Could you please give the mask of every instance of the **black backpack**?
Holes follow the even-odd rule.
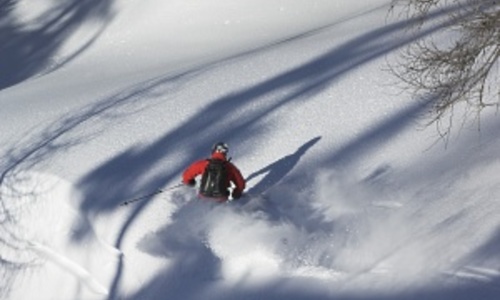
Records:
[[[200,194],[207,197],[220,198],[225,198],[229,196],[228,185],[227,187],[228,177],[226,164],[227,162],[222,160],[216,159],[208,159],[208,163],[209,162],[202,175],[200,188],[199,190]]]

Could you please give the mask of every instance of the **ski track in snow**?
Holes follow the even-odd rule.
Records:
[[[108,289],[81,266],[61,254],[56,252],[48,247],[36,242],[31,241],[29,246],[42,256],[46,258],[60,267],[67,272],[76,277],[90,289],[96,293],[104,295],[108,295]]]

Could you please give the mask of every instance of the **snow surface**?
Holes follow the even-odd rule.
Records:
[[[500,119],[492,111],[483,114],[480,133],[474,124],[466,124],[446,145],[438,141],[436,127],[425,127],[430,99],[415,99],[401,92],[394,78],[385,70],[387,61],[396,58],[401,47],[417,38],[405,30],[406,21],[387,14],[390,1],[204,0],[41,1],[13,0],[0,3],[0,154],[0,298],[5,299],[370,299],[499,299],[500,295],[500,158]],[[197,200],[194,190],[186,187],[165,191],[123,207],[120,203],[177,185],[183,170],[191,161],[207,156],[211,145],[220,139],[229,143],[233,160],[248,180],[247,196],[239,201],[220,205]]]

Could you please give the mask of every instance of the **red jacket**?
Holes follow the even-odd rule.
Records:
[[[227,161],[226,167],[227,165],[228,179],[227,186],[229,189],[231,181],[235,186],[235,187],[232,193],[233,198],[237,198],[242,195],[246,185],[245,181],[238,168],[230,162],[226,160],[225,154],[220,153],[216,152],[212,155],[212,159],[217,159]],[[184,172],[182,176],[183,178],[183,183],[186,184],[195,179],[196,176],[201,175],[204,171],[209,162],[206,158],[195,162],[188,167]]]

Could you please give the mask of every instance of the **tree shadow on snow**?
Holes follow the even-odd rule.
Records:
[[[190,162],[206,155],[214,141],[223,140],[236,145],[252,139],[258,139],[260,135],[268,129],[263,121],[274,112],[288,104],[300,101],[306,102],[316,94],[321,92],[337,79],[354,69],[423,36],[447,25],[440,23],[418,34],[395,38],[395,34],[404,32],[406,26],[414,21],[413,20],[399,22],[371,31],[325,53],[309,62],[255,85],[227,95],[215,101],[210,101],[208,105],[189,120],[166,134],[153,143],[131,148],[105,162],[82,178],[78,185],[84,196],[81,208],[83,213],[92,215],[106,213],[115,209],[123,200],[152,191],[180,180],[179,175]],[[126,234],[133,221],[152,199],[146,199],[131,208],[131,215],[123,225],[115,243],[119,249]],[[184,160],[173,162],[161,170],[153,167],[164,164],[164,160],[175,153],[179,149],[184,149]],[[256,108],[251,105],[255,100],[265,96],[270,97],[276,90],[286,90],[290,91],[284,95],[273,98]],[[122,263],[117,268],[110,299],[116,295],[122,273]],[[288,170],[280,163],[268,179],[274,181],[279,180],[276,171],[280,171],[283,177]],[[242,111],[249,111],[236,120],[228,121],[220,116],[232,116]],[[396,128],[401,122],[397,120],[383,127],[388,131],[396,132]],[[371,140],[373,133],[368,133],[364,140]],[[300,148],[298,153],[290,158],[299,159]],[[314,139],[302,151],[313,145]],[[406,118],[411,112],[401,114]],[[80,235],[85,236],[84,227]],[[280,44],[279,47],[284,47],[288,44]],[[247,152],[255,150],[250,147]],[[288,43],[295,42],[291,38]]]
[[[402,39],[394,37],[395,33],[404,31],[404,26],[412,21],[404,21],[374,30],[329,51],[323,55],[303,65],[287,71],[261,83],[212,101],[203,109],[188,120],[150,144],[130,148],[106,162],[85,176],[79,183],[80,189],[87,195],[81,207],[84,212],[105,212],[115,207],[125,199],[160,188],[172,181],[177,181],[179,175],[186,166],[194,160],[207,155],[210,148],[214,141],[221,140],[237,145],[249,140],[258,138],[262,132],[268,130],[267,126],[263,125],[265,118],[284,106],[299,101],[307,101],[314,95],[321,92],[337,79],[351,70],[398,48],[432,31],[430,30],[417,36],[409,36]],[[272,98],[259,108],[251,109],[236,120],[223,118],[220,116],[231,116],[252,107],[253,101],[288,87],[292,90],[287,95]],[[184,149],[184,160],[168,166],[160,172],[148,173],[178,149]],[[150,87],[150,93],[169,80],[165,79],[164,82]],[[197,71],[205,71],[213,65]],[[249,146],[246,152],[254,151]],[[441,24],[432,29],[437,31]],[[139,185],[133,184],[137,182],[145,182]],[[137,211],[142,208],[138,204]]]
[[[146,82],[131,90],[124,90],[95,104],[79,109],[78,113],[59,120],[39,131],[35,129],[23,139],[11,146],[2,154],[0,162],[0,224],[4,224],[0,233],[0,249],[13,249],[20,255],[30,247],[25,246],[29,243],[20,233],[10,231],[9,228],[14,228],[17,221],[16,210],[23,208],[20,204],[14,205],[7,203],[8,199],[17,199],[21,200],[34,199],[31,191],[22,188],[23,178],[25,174],[51,160],[92,139],[94,134],[82,135],[73,133],[90,124],[101,124],[104,129],[117,118],[129,116],[138,112],[133,104],[138,100],[138,95],[144,96],[154,85],[170,85],[190,74],[186,73],[170,77]],[[29,261],[12,261],[0,259],[0,278],[2,282],[0,286],[0,294],[8,295],[10,283],[16,274],[29,271],[32,266],[33,262]],[[78,239],[83,231],[85,236],[93,236],[93,229],[87,216],[84,213],[75,226],[74,238]],[[30,205],[30,202],[23,201],[23,205]]]
[[[375,291],[360,291],[348,294],[340,290],[329,291],[325,288],[319,288],[304,284],[298,284],[290,280],[283,279],[263,285],[257,288],[237,287],[231,290],[227,290],[215,299],[222,300],[229,300],[233,299],[252,300],[258,299],[275,300],[289,299],[292,300],[307,300],[311,299],[326,300],[419,300],[423,299],[430,300],[442,300],[446,299],[469,300],[490,300],[497,299],[500,294],[498,290],[491,286],[479,286],[471,285],[446,289],[434,289],[411,291],[378,293]],[[202,297],[195,299],[204,299]]]
[[[198,113],[149,145],[139,145],[129,148],[100,165],[81,178],[77,186],[84,195],[80,207],[82,214],[90,216],[109,213],[115,210],[124,200],[153,191],[180,180],[179,176],[189,163],[206,155],[214,141],[224,140],[237,145],[249,140],[258,140],[262,133],[269,129],[264,121],[281,107],[301,101],[306,102],[352,70],[447,25],[441,22],[416,35],[395,36],[404,32],[407,25],[418,20],[398,22],[373,30],[328,51],[312,60],[265,81],[212,101]],[[19,35],[15,26],[10,25],[2,29],[12,39],[11,43],[1,44],[0,53],[14,62],[27,61],[27,66],[15,72],[8,79],[0,78],[0,88],[14,84],[26,78],[38,70],[44,61],[69,31],[57,27],[58,21],[69,20],[64,28],[75,26],[81,18],[91,13],[94,8],[102,8],[99,1],[74,1],[63,7],[55,19],[29,36]],[[41,136],[40,142],[21,150],[20,155],[12,155],[3,176],[27,162],[39,163],[40,153],[47,153],[52,156],[71,147],[58,144],[69,132],[90,120],[123,105],[146,102],[150,99],[169,92],[170,86],[175,89],[178,84],[189,82],[189,76],[179,75],[155,79],[138,85],[124,95],[118,94],[105,99],[85,114],[79,114],[67,124],[63,121],[58,129],[51,128]],[[382,137],[391,137],[415,111],[420,111],[420,106],[401,113],[401,118],[389,121],[350,145],[330,158],[329,162],[344,161],[349,157],[350,150],[360,150],[369,142]],[[303,153],[320,139],[316,138],[307,143],[294,154],[270,166],[267,184],[274,184],[286,177]],[[192,241],[187,244],[177,243],[179,247],[196,245],[197,256],[187,260],[193,262],[186,268],[194,269],[205,264],[204,260],[213,261],[208,265],[209,273],[215,274],[218,262],[212,253],[205,251],[200,243]],[[140,202],[129,208],[131,212],[126,221],[122,224],[114,246],[120,248],[129,229],[152,198]],[[249,299],[256,293],[268,299],[282,295],[283,290],[276,292],[277,283],[270,288],[255,290],[236,289],[227,293]],[[123,269],[123,260],[117,265],[109,299],[117,297]],[[20,45],[29,47],[46,39],[52,43],[40,45],[40,51],[13,54]],[[161,165],[176,153],[177,149],[186,149],[182,160],[173,162],[159,170]],[[91,232],[88,224],[75,224],[80,230],[74,242],[82,240]],[[264,105],[254,108],[251,104],[263,97],[271,97],[277,90],[286,90],[290,92],[267,99]],[[167,274],[166,277],[157,277],[150,283],[156,286],[174,279],[174,274]],[[296,294],[283,291],[288,299],[305,299],[306,295],[300,291]],[[174,265],[183,266],[183,255],[172,249],[166,249],[176,254]],[[0,11],[5,17],[11,10],[6,4],[14,5],[12,1],[3,1]],[[227,120],[220,116],[231,116],[242,111],[250,111],[239,118]],[[208,71],[218,65],[210,65],[188,73]],[[278,44],[274,47],[285,47],[296,40],[290,39],[285,43]],[[432,17],[437,18],[450,10],[435,12]],[[1,60],[9,69],[15,66]],[[246,59],[245,55],[237,59]],[[264,183],[257,188],[264,188]],[[191,286],[184,286],[187,291]],[[249,147],[248,152],[255,150]]]
[[[172,299],[191,299],[195,294],[202,299],[204,290],[220,278],[221,261],[212,251],[207,244],[208,225],[205,217],[217,204],[199,201],[192,201],[179,207],[177,211],[172,215],[171,222],[158,230],[145,235],[138,243],[137,248],[142,251],[156,257],[160,257],[173,261],[168,267],[134,295],[123,297],[123,299],[158,299],[166,297]]]
[[[103,31],[112,15],[111,6],[114,1],[110,0],[79,0],[63,1],[27,24],[23,24],[14,16],[19,0],[1,0],[0,6],[0,90],[16,84],[36,74],[53,70],[65,64],[87,49],[99,36]],[[84,41],[73,53],[57,62],[50,60],[68,38],[90,17],[102,21],[101,27],[96,30],[93,36]]]
[[[126,197],[149,191],[162,186],[179,175],[180,171],[191,161],[206,155],[215,140],[228,140],[234,144],[239,144],[245,140],[258,138],[259,134],[268,128],[259,123],[282,106],[299,101],[307,101],[314,95],[321,92],[337,79],[355,68],[435,31],[446,25],[440,23],[417,35],[396,36],[395,34],[405,32],[406,26],[419,20],[410,20],[395,23],[366,33],[306,63],[263,82],[212,101],[201,111],[151,144],[130,148],[103,164],[83,178],[80,182],[81,189],[86,192],[94,190],[107,192],[109,186],[127,187],[123,182],[132,183],[139,180],[140,175],[144,175],[154,166],[177,149],[185,149],[187,158],[172,168],[155,176],[145,184],[127,189],[123,192],[109,197],[87,197],[82,206],[83,211],[106,211],[120,203]],[[221,116],[230,116],[251,106],[256,100],[288,87],[292,90],[289,94],[271,99],[261,108],[252,110],[236,120],[222,118]],[[172,83],[169,76],[151,83],[138,85],[136,95],[151,93],[163,85]],[[218,66],[210,65],[193,72],[201,73]],[[431,16],[436,18],[451,11],[443,10]],[[295,39],[290,39],[285,43],[277,46],[285,46],[289,43],[293,43]],[[130,97],[128,101],[135,101],[136,97]],[[169,93],[165,89],[162,93]],[[277,176],[272,176],[275,181]],[[252,55],[255,51],[246,55]]]
[[[257,140],[262,132],[269,130],[260,122],[285,105],[300,101],[307,101],[325,89],[337,79],[356,68],[419,38],[442,28],[446,24],[440,23],[416,35],[406,35],[401,38],[394,35],[405,31],[405,26],[417,20],[409,20],[395,23],[366,33],[304,64],[258,84],[227,95],[209,103],[206,107],[188,120],[150,144],[131,148],[105,162],[82,178],[77,185],[85,196],[80,208],[84,214],[102,214],[115,209],[123,200],[155,190],[178,180],[184,168],[192,161],[208,154],[206,150],[217,140],[224,140],[236,145],[252,139]],[[398,127],[412,118],[413,114],[422,110],[421,103],[413,107],[369,133],[357,142],[352,143],[350,147],[358,149],[367,141],[385,136],[390,137],[398,131]],[[268,183],[276,182],[290,170],[282,163],[294,161],[318,140],[312,140],[294,155],[274,165]],[[123,225],[115,243],[116,248],[120,248],[127,231],[151,199],[146,199],[131,208],[131,215]],[[169,156],[174,154],[177,149],[185,149],[183,161],[177,161],[160,170],[153,168],[163,162]],[[288,88],[290,93],[270,99],[265,104],[255,108],[251,106],[253,102],[274,92]],[[117,269],[110,299],[117,295],[122,269],[121,264]],[[245,110],[250,111],[239,118],[227,120],[220,116],[231,116]],[[450,11],[442,11],[435,14],[435,18]],[[348,153],[340,151],[337,158]],[[279,47],[288,45],[280,43]],[[295,42],[291,38],[288,43]],[[248,152],[255,150],[250,148]]]

